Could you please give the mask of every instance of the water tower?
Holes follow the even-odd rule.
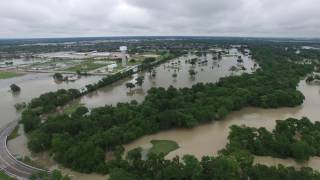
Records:
[[[127,60],[126,56],[127,46],[120,46],[121,55],[122,61],[122,66],[126,66],[127,64]]]

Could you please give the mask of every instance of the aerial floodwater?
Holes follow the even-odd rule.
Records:
[[[255,61],[248,56],[243,55],[235,49],[230,49],[230,55],[224,56],[219,60],[215,60],[211,54],[200,56],[207,63],[191,65],[188,60],[196,57],[195,55],[189,56],[185,55],[158,66],[153,71],[137,74],[130,78],[121,80],[113,84],[88,94],[72,103],[80,103],[90,108],[98,107],[106,105],[114,105],[120,102],[128,102],[134,100],[141,102],[151,87],[162,87],[166,88],[171,85],[177,87],[190,87],[194,84],[201,82],[206,83],[215,83],[222,77],[244,73],[250,73],[255,70]],[[319,85],[307,85],[303,79],[299,84],[298,89],[304,94],[306,98],[302,106],[291,108],[265,109],[248,107],[230,114],[223,120],[200,125],[191,129],[174,129],[145,136],[125,145],[126,151],[139,147],[146,149],[151,147],[150,140],[173,140],[179,144],[179,148],[169,153],[166,158],[170,159],[176,156],[182,156],[186,154],[192,154],[199,158],[205,155],[216,155],[218,151],[224,148],[226,144],[230,125],[245,125],[253,127],[265,127],[271,131],[275,125],[275,120],[291,117],[299,118],[306,115],[312,120],[317,120],[320,107]],[[80,88],[84,85],[98,80],[98,77],[87,77],[73,83],[68,83],[57,84],[51,80],[48,81],[49,75],[45,74],[41,75],[28,75],[16,78],[14,82],[22,86],[21,94],[17,96],[7,96],[8,91],[9,81],[1,80],[1,94],[4,99],[0,102],[2,117],[2,125],[19,117],[13,106],[16,102],[28,101],[32,98],[44,92],[61,88]],[[26,147],[26,136],[20,136],[17,138],[9,141],[9,149],[15,154],[26,155],[30,156],[30,152]],[[302,166],[291,159],[286,160],[267,157],[255,157],[255,162],[270,165],[276,165],[279,163],[298,167]],[[64,172],[69,174],[76,179],[105,179],[105,176],[95,174],[87,175],[68,170],[69,169],[60,168]],[[37,156],[37,162],[47,168],[52,169],[58,166],[45,152]],[[134,83],[137,76],[144,76],[145,80],[142,86],[131,89],[126,88],[126,83],[130,82]],[[320,171],[320,158],[312,158],[303,165],[304,166],[309,166]],[[239,66],[237,60],[238,56],[242,56],[243,62],[240,66],[245,68],[235,71],[231,70],[233,66]],[[193,69],[197,72],[193,78],[189,73],[189,69]]]
[[[25,75],[7,79],[0,79],[0,95],[1,99],[0,104],[0,115],[1,113],[0,125],[1,127],[10,122],[19,118],[19,114],[14,107],[15,103],[28,102],[33,98],[37,97],[42,94],[46,92],[55,91],[59,89],[81,88],[87,84],[99,81],[98,80],[102,78],[99,76],[92,76],[84,77],[74,82],[55,82],[51,74],[42,73],[36,74],[31,73]],[[21,88],[21,92],[17,94],[10,93],[10,84],[17,84]]]
[[[265,1],[239,0],[201,0],[152,1],[142,0],[96,0],[92,1],[64,0],[2,0],[0,7],[0,124],[0,180],[25,180],[29,179],[68,180],[205,180],[213,179],[226,180],[320,180],[320,29],[319,12],[320,0]]]
[[[197,57],[194,55],[186,55],[172,60],[157,67],[151,72],[144,72],[131,78],[124,79],[109,86],[102,88],[87,95],[80,99],[80,102],[90,108],[103,106],[107,104],[110,105],[114,105],[120,102],[129,102],[132,100],[142,101],[150,88],[155,87],[160,87],[167,88],[170,86],[181,88],[186,87],[190,87],[195,84],[200,82],[205,83],[215,83],[222,77],[228,76],[232,74],[236,75],[244,72],[251,73],[255,63],[251,58],[243,55],[235,49],[230,49],[229,55],[221,57],[222,59],[213,60],[212,54],[202,55],[198,58],[204,61],[208,61],[207,63],[192,65],[186,61]],[[141,87],[137,87],[131,90],[125,87],[127,82],[131,82],[135,83],[135,78],[138,76],[144,76],[145,81]],[[231,72],[230,67],[239,65],[237,61],[238,56],[242,56],[243,62],[240,66],[243,66],[247,69]],[[190,76],[189,71],[190,69],[194,69],[197,74],[193,77]],[[177,77],[173,77],[175,73]],[[154,77],[151,75],[155,73]]]
[[[125,146],[127,151],[128,150],[141,146],[142,147],[150,147],[150,141],[156,139],[163,139],[176,141],[179,144],[180,148],[168,154],[165,158],[172,158],[178,155],[179,156],[186,154],[192,154],[199,158],[205,155],[216,155],[218,151],[224,148],[227,143],[227,139],[229,131],[229,127],[232,125],[245,125],[251,127],[265,127],[271,131],[275,126],[275,120],[282,120],[291,117],[301,118],[306,115],[312,120],[317,120],[319,117],[320,102],[319,89],[319,85],[307,85],[303,79],[299,84],[298,89],[304,94],[306,98],[303,105],[299,107],[291,108],[266,109],[256,108],[245,108],[239,111],[234,112],[229,115],[222,121],[216,121],[198,126],[192,129],[177,129],[166,131],[143,137]],[[268,157],[256,157],[255,161],[263,164],[272,165],[276,165],[280,163],[286,165],[300,167],[301,165],[297,164],[294,160],[288,159],[286,160]],[[311,167],[320,171],[320,158],[314,157],[302,165]]]
[[[245,56],[235,49],[230,49],[229,55],[223,56],[222,59],[214,59],[212,54],[201,55],[198,57],[195,55],[186,55],[172,60],[158,66],[151,72],[143,72],[139,74],[135,74],[133,77],[121,80],[115,83],[88,94],[72,103],[83,104],[90,108],[98,107],[106,105],[114,105],[120,102],[129,102],[132,100],[142,101],[150,88],[153,87],[162,87],[166,88],[171,85],[177,87],[190,87],[195,84],[200,82],[207,83],[215,83],[222,77],[230,76],[231,74],[236,75],[243,73],[251,73],[254,69],[255,62],[249,56]],[[52,79],[48,80],[52,76],[44,75],[42,82],[39,75],[33,78],[38,77],[37,81],[32,81],[31,77],[29,83],[27,80],[26,83],[25,88],[21,83],[21,95],[24,93],[24,89],[31,92],[27,98],[16,100],[6,108],[12,108],[13,113],[9,119],[13,117],[18,118],[13,105],[18,102],[24,101],[28,102],[33,97],[35,97],[46,91],[51,91],[62,88],[81,88],[85,85],[92,82],[98,81],[99,77],[89,76],[73,83],[67,84],[56,84]],[[8,146],[11,152],[14,154],[22,156],[32,156],[26,145],[27,140],[23,133],[22,129],[20,127],[20,136],[8,142]],[[59,166],[45,153],[35,156],[34,160],[41,165],[49,169],[57,168]],[[105,179],[105,177],[100,175],[94,174],[88,175],[79,173],[60,167],[59,169],[77,179]],[[143,87],[137,87],[130,90],[124,85],[128,82],[134,82],[136,77],[142,75],[146,78],[142,86]],[[194,66],[187,61],[194,58],[199,58],[201,62],[207,62],[199,64],[198,61]],[[196,73],[195,77],[190,76],[189,71],[190,69],[194,69]],[[232,66],[237,66],[239,70],[233,71],[230,70]],[[243,63],[237,63],[238,56],[241,56]],[[35,87],[39,87],[43,85],[45,89],[39,90]],[[131,147],[136,147],[137,143],[133,142]],[[47,82],[47,84],[40,85],[41,83]],[[245,67],[245,69],[241,69],[238,67]],[[175,77],[172,75],[174,74],[178,75]],[[164,136],[163,139],[169,139]],[[151,75],[155,73],[155,77]],[[200,136],[202,132],[198,132]],[[184,138],[188,139],[188,135]],[[191,129],[190,133],[194,131]],[[11,98],[15,98],[14,96],[10,97]],[[26,87],[30,88],[29,90]]]

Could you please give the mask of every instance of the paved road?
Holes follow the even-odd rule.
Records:
[[[8,175],[20,180],[24,180],[29,178],[28,177],[34,173],[41,171],[41,169],[35,168],[16,160],[7,149],[7,138],[19,122],[15,121],[8,124],[0,130],[0,169]]]

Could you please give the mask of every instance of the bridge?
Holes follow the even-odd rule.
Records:
[[[41,171],[45,171],[48,172],[48,171],[34,167],[33,167],[22,162],[16,159],[10,152],[7,147],[7,138],[18,124],[18,121],[15,121],[11,122],[5,126],[0,130],[0,170],[9,176],[19,180],[26,180],[33,174]]]

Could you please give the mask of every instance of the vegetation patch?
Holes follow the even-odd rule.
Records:
[[[16,179],[12,178],[4,173],[5,172],[0,172],[0,179],[3,180],[14,180]]]
[[[8,137],[8,140],[10,140],[14,139],[20,135],[19,132],[19,125],[17,125]]]
[[[179,148],[179,146],[177,142],[169,140],[152,140],[151,142],[153,146],[152,147],[149,152],[149,153],[160,154],[166,155],[170,153],[170,152],[175,150]]]
[[[44,168],[37,163],[38,162],[33,161],[30,157],[26,156],[25,157],[21,159],[21,161],[28,165],[41,169],[42,169]]]
[[[22,75],[14,72],[4,71],[0,71],[0,79],[6,79],[14,77],[20,76]]]
[[[67,176],[69,175],[64,175],[58,170],[53,170],[50,174],[46,172],[39,172],[35,174],[31,175],[32,176],[28,178],[31,180],[71,180],[71,177]]]
[[[299,119],[290,118],[283,121],[277,120],[275,129],[271,132],[267,130],[263,127],[257,129],[256,128],[232,125],[229,137],[230,142],[227,146],[227,149],[243,149],[251,152],[256,155],[269,156],[283,158],[293,158],[297,161],[300,162],[308,160],[311,156],[320,156],[320,122],[312,123],[309,119],[305,118]]]
[[[64,69],[65,71],[82,72],[86,72],[88,71],[97,69],[101,67],[106,66],[106,64],[93,63],[96,61],[92,60],[87,60],[89,61],[85,61],[78,65]]]
[[[69,106],[64,109],[64,113],[69,115],[75,112],[79,107],[84,106],[84,104],[82,103],[78,104],[73,104]]]

